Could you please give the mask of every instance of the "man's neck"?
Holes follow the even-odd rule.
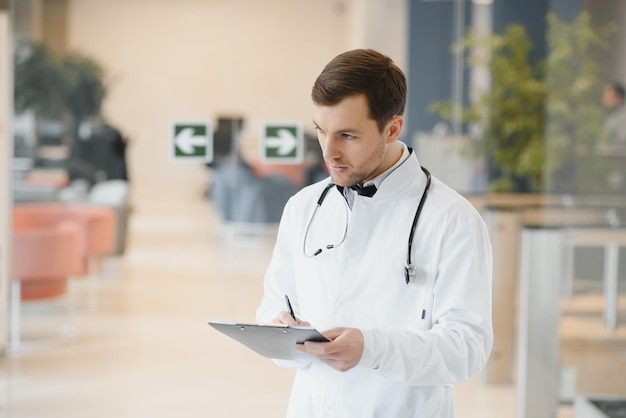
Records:
[[[404,149],[403,144],[398,141],[396,141],[391,144],[390,143],[387,155],[386,155],[381,166],[382,169],[380,171],[375,177],[383,173],[396,164],[403,154]]]

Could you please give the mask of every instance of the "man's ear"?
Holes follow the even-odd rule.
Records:
[[[386,137],[385,139],[388,144],[398,139],[403,127],[404,119],[402,115],[395,115],[388,123],[385,131]]]

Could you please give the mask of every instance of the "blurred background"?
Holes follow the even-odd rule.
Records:
[[[615,0],[145,0],[0,0],[0,375],[0,417],[60,417],[283,416],[293,374],[218,334],[206,324],[213,319],[252,322],[262,294],[263,280],[283,206],[291,194],[327,176],[311,122],[310,89],[317,75],[334,56],[350,48],[374,48],[388,55],[405,71],[410,87],[402,140],[415,149],[422,165],[469,199],[486,219],[494,249],[494,350],[485,370],[472,381],[456,386],[457,417],[626,417],[626,114],[626,0]]]

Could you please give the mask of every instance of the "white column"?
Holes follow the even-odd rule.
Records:
[[[517,382],[517,418],[552,418],[556,417],[560,388],[560,315],[561,279],[563,270],[562,231],[558,229],[524,228],[522,234],[519,306],[518,367]]]
[[[492,288],[493,296],[493,321],[494,341],[491,355],[482,374],[482,380],[484,384],[512,384],[515,364],[516,322],[516,301],[519,284],[519,263],[521,228],[520,213],[516,210],[506,210],[488,209],[482,213],[488,228],[493,250],[493,284]]]
[[[372,48],[392,58],[397,65],[406,72],[408,68],[408,46],[409,0],[351,0],[349,4],[349,15],[351,19],[351,30],[349,36],[349,48]]]
[[[471,15],[472,17],[471,30],[480,35],[486,37],[493,33],[492,3],[484,2],[473,2]],[[489,69],[486,65],[477,65],[470,68],[469,92],[472,102],[478,101],[481,92],[489,91],[491,84],[491,77]],[[489,52],[485,45],[474,52],[480,56],[485,58]]]
[[[607,326],[611,331],[615,331],[617,326],[618,302],[618,291],[619,283],[618,279],[619,261],[619,246],[617,242],[607,242],[604,247],[604,319]]]
[[[6,352],[8,331],[8,294],[10,247],[9,249],[12,205],[12,196],[10,184],[11,178],[11,164],[13,152],[13,138],[11,126],[12,104],[12,58],[10,14],[8,10],[0,8],[0,148],[0,352]]]

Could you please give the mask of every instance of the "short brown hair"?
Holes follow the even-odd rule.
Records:
[[[387,122],[393,117],[404,113],[407,89],[406,78],[401,69],[388,57],[372,49],[357,49],[342,53],[329,62],[317,78],[312,89],[312,98],[315,105],[329,106],[336,105],[347,97],[364,94],[368,104],[370,116],[376,122],[381,133]]]

